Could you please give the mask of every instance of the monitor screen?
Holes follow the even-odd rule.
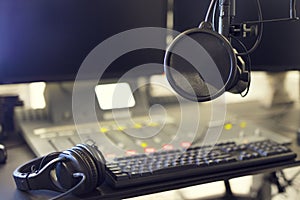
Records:
[[[77,72],[83,61],[90,52],[99,44],[106,39],[120,32],[134,28],[145,27],[166,27],[166,18],[167,0],[106,0],[30,0],[26,1],[20,0],[0,0],[0,83],[22,83],[38,81],[63,81],[74,80]],[[135,66],[147,63],[163,63],[163,52],[155,49],[144,49],[130,52],[120,57],[111,64],[104,75],[105,78],[116,78]],[[160,72],[151,70],[144,73],[163,73],[163,67]]]
[[[263,33],[261,42],[257,49],[251,54],[252,70],[267,71],[275,71],[298,70],[300,69],[300,39],[300,20],[295,22],[288,21],[278,22],[264,23]],[[209,4],[211,0],[190,0],[184,1],[178,0],[174,0],[174,29],[181,32],[187,29],[197,27],[200,22],[204,20]],[[263,19],[289,18],[289,10],[290,0],[261,0],[260,2],[262,9]],[[258,15],[256,3],[256,0],[236,0],[236,15],[234,23],[239,24],[240,22],[258,20]],[[254,37],[240,38],[247,48],[251,48],[257,38],[253,36]],[[296,8],[299,17],[300,11],[300,3],[297,3]],[[239,48],[238,46],[234,46],[235,48]]]

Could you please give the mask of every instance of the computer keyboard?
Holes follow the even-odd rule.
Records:
[[[147,154],[140,154],[117,158],[113,161],[106,164],[107,172],[107,182],[114,187],[119,188],[138,185],[191,177],[205,175],[218,172],[256,166],[283,161],[295,160],[296,154],[289,149],[286,145],[280,144],[270,140],[263,140],[254,142],[238,144],[231,141],[217,144],[213,146],[210,145],[191,147],[187,149],[175,150],[168,150]]]

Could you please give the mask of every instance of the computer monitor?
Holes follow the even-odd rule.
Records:
[[[289,21],[284,21],[282,22],[278,22],[264,23],[262,40],[258,48],[251,54],[252,70],[267,71],[275,72],[291,70],[300,70],[300,58],[299,54],[300,50],[300,45],[299,41],[300,33],[300,21],[293,22]],[[204,20],[209,4],[211,0],[187,0],[189,1],[174,0],[174,29],[181,32],[190,28],[196,27]],[[289,18],[289,10],[290,0],[278,0],[274,1],[270,0],[261,0],[260,2],[262,9],[263,19],[285,18]],[[241,22],[248,21],[258,20],[257,8],[255,0],[236,0],[236,16],[234,22],[238,24]],[[240,38],[247,47],[249,49],[253,44],[256,38],[257,37],[249,37],[247,38]],[[297,13],[300,14],[300,2],[296,6]]]
[[[38,0],[30,0],[26,1],[14,0],[0,0],[0,84],[25,83],[39,81],[72,81],[76,76],[76,74],[83,61],[90,52],[94,48],[104,40],[120,32],[134,28],[145,27],[166,27],[166,18],[167,0],[111,0],[107,1],[97,0],[48,0],[44,1]],[[114,61],[104,75],[105,78],[116,78],[120,76],[128,70],[138,65],[146,63],[163,63],[163,51],[152,49],[143,49],[134,51],[124,55]],[[144,75],[163,72],[163,67],[159,70],[149,68],[144,71]],[[162,43],[166,42],[162,39]]]

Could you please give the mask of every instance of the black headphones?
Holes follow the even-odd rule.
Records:
[[[103,183],[105,179],[105,160],[101,152],[98,150],[97,146],[93,146],[84,144],[79,144],[74,147],[65,151],[61,152],[52,153],[46,156],[34,159],[17,168],[13,173],[14,180],[18,189],[23,191],[45,189],[78,195],[84,194],[93,191],[95,188]]]

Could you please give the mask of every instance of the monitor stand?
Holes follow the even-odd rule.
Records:
[[[41,109],[23,108],[17,109],[15,111],[16,117],[16,121],[20,123],[31,122],[45,122],[53,124],[70,123],[72,122],[72,94],[73,82],[56,83],[47,83],[44,91],[44,95],[46,107]]]
[[[284,106],[292,106],[294,102],[291,98],[285,86],[286,76],[287,78],[287,72],[267,72],[267,76],[270,86],[270,98],[265,103],[266,107],[271,109],[274,108]]]
[[[72,98],[73,82],[63,82],[59,83],[47,83],[44,93],[45,100],[46,104],[46,108],[45,109],[47,113],[48,119],[55,124],[64,122],[64,123],[68,122],[72,122],[73,117],[72,116]]]
[[[62,82],[60,83],[47,83],[44,94],[45,95],[46,109],[48,120],[55,124],[66,123],[73,123],[72,104],[73,82]],[[132,88],[139,88],[133,92],[136,104],[133,108],[130,108],[130,112],[131,112],[133,116],[140,115],[144,115],[142,114],[148,113],[149,104],[147,98],[146,90],[142,87],[138,87],[138,80],[125,80]],[[105,118],[105,116],[109,116],[111,110],[107,111],[101,110],[98,104],[96,98],[95,94],[95,107],[97,118],[101,120]],[[76,91],[90,90],[92,89],[94,92],[94,88],[90,88],[92,84],[87,81],[83,81],[75,84],[80,84],[80,89]],[[123,109],[115,109],[113,112],[115,114],[119,112],[121,113]],[[115,80],[111,80],[106,83],[112,83],[116,82]]]

